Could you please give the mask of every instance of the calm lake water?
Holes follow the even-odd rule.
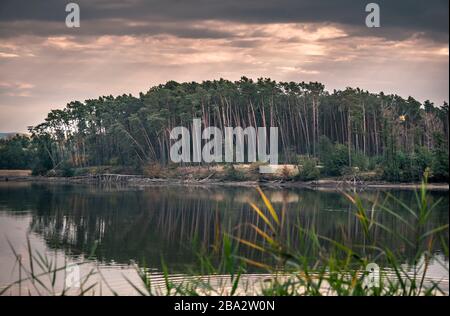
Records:
[[[77,262],[86,258],[94,251],[95,261],[103,270],[103,279],[108,280],[109,286],[126,294],[134,294],[122,276],[138,281],[131,263],[144,264],[154,272],[156,281],[161,275],[161,261],[162,257],[173,275],[188,273],[197,267],[197,244],[212,250],[224,231],[249,239],[256,238],[243,223],[257,223],[258,219],[247,203],[253,202],[263,207],[255,188],[162,186],[141,188],[105,187],[82,185],[59,185],[27,183],[0,183],[0,288],[16,280],[18,276],[18,268],[8,240],[16,251],[21,254],[25,264],[27,259],[27,233],[34,251],[54,257],[57,262]],[[339,192],[301,189],[264,189],[276,209],[285,215],[285,233],[293,247],[301,241],[296,238],[299,227],[314,229],[318,234],[338,240],[350,241],[354,244],[364,244],[365,240],[353,208],[346,198]],[[414,191],[404,190],[369,190],[359,193],[363,199],[387,205],[405,218],[411,218],[410,214],[397,203],[386,201],[388,192],[409,206],[416,206],[416,197]],[[449,203],[448,192],[430,192],[431,201],[442,200],[431,215],[430,228],[449,223],[448,207]],[[431,262],[429,278],[448,280],[448,261],[437,244],[432,248],[435,259]],[[373,213],[377,220],[387,227],[403,234],[408,238],[414,237],[404,224],[375,206]],[[376,236],[391,248],[400,250],[407,264],[412,258],[414,251],[408,248],[402,240],[391,236],[380,230]],[[256,250],[245,249],[243,255],[264,260]],[[383,259],[378,263],[383,267]]]

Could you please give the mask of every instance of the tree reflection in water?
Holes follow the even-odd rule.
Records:
[[[162,256],[172,271],[184,272],[187,268],[196,265],[195,242],[212,251],[219,240],[222,231],[249,240],[257,239],[256,232],[242,224],[262,221],[248,205],[250,201],[263,207],[255,188],[157,186],[144,189],[74,185],[55,185],[21,184],[0,187],[0,206],[11,214],[19,215],[24,210],[32,214],[31,230],[43,237],[50,248],[61,249],[73,255],[87,255],[97,242],[96,257],[103,262],[127,263],[131,260],[143,262],[152,267],[159,267]],[[360,225],[349,202],[341,193],[332,191],[326,192],[302,189],[266,189],[265,191],[276,209],[284,214],[283,237],[293,248],[308,251],[308,242],[299,233],[299,228],[312,229],[319,234],[352,246],[365,243]],[[431,200],[444,199],[433,212],[430,227],[448,223],[448,192],[431,192]],[[374,215],[380,223],[403,234],[408,240],[414,237],[404,223],[375,207]],[[407,258],[415,253],[404,242],[380,229],[373,232],[373,237],[385,243],[392,249],[397,249]],[[375,191],[365,191],[360,194],[362,199],[384,203],[407,219],[413,220],[406,210],[391,201],[386,201],[387,192]],[[415,205],[416,199],[414,191],[389,191],[407,205]],[[256,249],[241,246],[240,252],[247,257],[263,260]]]

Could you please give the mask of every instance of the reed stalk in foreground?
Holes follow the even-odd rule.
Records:
[[[222,234],[221,247],[214,245],[215,250],[219,252],[219,263],[215,265],[213,257],[205,248],[199,252],[200,271],[192,271],[191,276],[182,282],[171,282],[170,277],[166,275],[166,295],[202,295],[221,294],[234,295],[238,294],[255,295],[340,295],[347,296],[386,295],[409,296],[446,294],[437,281],[427,279],[430,261],[435,259],[448,273],[448,268],[446,264],[433,257],[433,246],[438,244],[443,251],[444,257],[448,259],[448,246],[445,237],[448,232],[448,224],[436,227],[428,228],[431,213],[441,200],[430,205],[427,192],[427,178],[425,177],[420,189],[416,194],[417,207],[409,207],[389,193],[388,199],[395,201],[404,209],[409,216],[403,216],[398,212],[374,201],[369,209],[363,206],[363,202],[359,196],[342,192],[354,207],[354,215],[358,219],[365,242],[361,244],[339,242],[317,233],[312,229],[303,228],[299,220],[297,226],[303,242],[296,247],[292,247],[289,239],[283,233],[285,220],[283,212],[277,212],[263,191],[258,186],[257,190],[265,208],[261,208],[252,202],[250,206],[257,215],[259,224],[249,222],[242,225],[254,232],[258,238],[246,239],[235,235],[231,232]],[[375,210],[388,214],[405,225],[414,237],[409,239],[402,233],[386,226],[376,220]],[[403,244],[414,252],[412,260],[408,258],[398,249],[390,249],[383,240],[378,240],[377,233],[380,229],[393,238],[401,240]],[[378,262],[383,264],[374,284],[368,284],[369,272],[366,267]],[[248,282],[248,273],[250,266],[266,273],[260,282]],[[239,254],[239,247],[249,247],[262,255],[259,261]],[[213,284],[211,280],[225,274],[230,278],[218,285]],[[144,283],[149,293],[153,295],[150,280],[143,274]]]
[[[416,192],[416,207],[410,207],[391,195],[387,198],[398,203],[409,216],[402,216],[398,210],[393,210],[373,200],[370,208],[364,207],[364,203],[359,196],[342,192],[354,207],[354,215],[358,219],[364,239],[364,244],[355,244],[350,241],[340,242],[319,234],[313,228],[309,229],[303,227],[299,219],[296,224],[299,234],[300,244],[293,246],[285,232],[285,213],[277,211],[261,189],[257,187],[264,209],[251,201],[250,206],[260,220],[241,224],[245,229],[253,233],[256,238],[248,239],[236,235],[231,231],[224,233],[217,231],[216,241],[211,249],[200,248],[198,255],[199,268],[190,272],[180,279],[174,279],[169,273],[168,267],[162,259],[164,286],[155,286],[152,282],[152,278],[144,263],[135,268],[142,282],[138,285],[125,277],[131,288],[141,295],[340,295],[344,296],[387,295],[415,296],[422,295],[440,295],[445,294],[438,281],[428,280],[427,275],[431,259],[437,261],[449,273],[446,264],[433,257],[433,249],[436,244],[442,249],[444,257],[448,258],[448,243],[445,237],[448,233],[448,224],[429,228],[430,216],[440,200],[430,205],[427,192],[427,178],[425,177],[420,190]],[[22,257],[11,248],[18,264],[20,275],[18,280],[2,290],[0,294],[4,294],[14,286],[18,287],[18,295],[70,295],[103,294],[94,291],[97,283],[89,279],[97,273],[113,295],[117,295],[102,275],[100,269],[92,269],[81,281],[81,288],[75,293],[64,286],[59,292],[55,288],[58,272],[66,270],[66,264],[58,267],[56,262],[32,250],[28,241],[28,267],[23,262]],[[381,230],[392,237],[401,240],[404,245],[414,252],[411,261],[398,249],[390,249],[376,234]],[[404,233],[388,227],[377,221],[375,211],[386,213],[402,223],[411,233],[412,238],[406,238]],[[375,284],[368,285],[367,280],[368,276],[367,266],[373,263],[382,263],[382,268],[376,277]],[[259,260],[240,255],[243,247],[252,248],[258,255]],[[252,269],[257,269],[262,276],[256,280],[248,273]],[[24,283],[31,284],[32,291],[21,291]],[[40,272],[35,272],[38,266]]]

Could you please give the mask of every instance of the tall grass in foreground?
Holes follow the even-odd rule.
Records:
[[[239,228],[249,230],[255,238],[247,238],[235,235],[233,230],[223,232],[216,226],[216,241],[211,249],[198,248],[198,268],[177,279],[169,274],[169,270],[162,259],[163,284],[156,285],[144,262],[136,269],[141,281],[138,285],[124,276],[131,288],[141,295],[341,295],[400,295],[404,296],[431,295],[446,295],[439,282],[427,278],[430,263],[433,259],[449,273],[446,264],[433,256],[436,244],[443,252],[443,257],[448,258],[448,224],[430,228],[430,215],[440,201],[430,204],[427,195],[427,180],[426,175],[420,189],[416,193],[416,207],[410,207],[391,195],[387,195],[405,210],[408,216],[401,216],[399,210],[392,210],[376,201],[371,201],[371,207],[367,208],[359,196],[342,192],[353,205],[354,213],[359,222],[364,239],[364,244],[355,244],[350,240],[337,241],[317,233],[314,229],[303,228],[300,219],[296,224],[300,237],[300,244],[292,245],[289,234],[286,233],[285,214],[277,211],[261,189],[257,187],[264,209],[251,201],[250,206],[257,215],[257,222],[242,223]],[[93,290],[97,284],[88,279],[98,273],[112,294],[117,294],[109,285],[99,269],[90,271],[81,282],[81,288],[76,292],[71,292],[64,283],[63,291],[54,290],[58,271],[65,271],[65,265],[59,267],[46,257],[32,251],[28,243],[28,267],[23,263],[21,257],[12,248],[21,272],[19,280],[0,292],[4,294],[12,286],[19,286],[19,294],[77,295],[96,294]],[[385,212],[403,224],[411,233],[407,239],[405,233],[388,227],[377,221],[376,212]],[[404,256],[404,249],[390,249],[385,242],[377,237],[380,230],[401,241],[405,248],[412,250],[413,255]],[[258,259],[241,256],[243,246],[250,248],[259,254]],[[371,262],[381,266],[379,274],[370,274],[366,269]],[[20,289],[23,282],[31,282],[34,292],[23,293]],[[257,269],[259,274],[256,278],[247,272],[252,269]],[[37,265],[40,269],[40,273],[35,272]]]

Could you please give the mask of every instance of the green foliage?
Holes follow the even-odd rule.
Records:
[[[359,151],[352,151],[352,167],[356,167],[361,171],[363,171],[368,170],[369,166],[369,158]]]
[[[424,173],[427,169],[431,169],[431,179],[435,181],[448,181],[448,153],[445,148],[445,145],[442,144],[438,146],[431,153],[426,147],[419,147],[413,152],[409,154],[401,151],[396,152],[393,156],[383,161],[383,179],[390,181],[399,182],[420,181]]]
[[[434,136],[435,146],[433,151],[432,164],[431,163],[432,169],[432,176],[433,180],[440,181],[444,181],[449,182],[449,157],[448,148],[445,143],[443,135],[440,133],[435,133]]]
[[[334,144],[325,136],[321,136],[319,143],[319,153],[321,161],[324,165],[324,174],[331,176],[338,176],[343,175],[345,171],[349,169],[349,159],[348,148],[346,145],[338,143]],[[370,159],[360,151],[351,150],[352,168],[357,167],[361,171],[368,170],[370,165]],[[373,163],[372,162],[372,166],[375,167]]]
[[[54,167],[54,163],[52,159],[51,153],[52,147],[52,142],[49,135],[43,135],[38,137],[34,137],[32,140],[31,146],[33,154],[31,166],[33,175],[45,175],[48,171]]]
[[[30,150],[30,139],[25,136],[17,135],[9,139],[0,139],[0,169],[29,169],[32,161],[32,154]]]
[[[317,180],[320,176],[320,171],[318,167],[317,166],[317,159],[305,156],[300,156],[298,159],[298,164],[299,172],[296,176],[295,178],[296,180],[307,181]]]
[[[367,169],[370,170],[375,170],[380,167],[380,166],[383,162],[383,157],[381,156],[374,156],[372,157],[368,157],[368,164]]]
[[[94,99],[70,102],[64,109],[51,110],[44,122],[31,129],[32,142],[3,141],[0,145],[0,168],[27,167],[33,169],[33,174],[44,174],[49,170],[56,168],[63,161],[70,160],[75,168],[109,165],[143,173],[146,165],[156,163],[166,167],[170,162],[170,148],[173,142],[170,138],[170,130],[178,125],[192,129],[192,118],[201,118],[203,126],[215,126],[223,130],[227,126],[279,126],[279,153],[280,163],[297,163],[296,156],[301,155],[319,158],[324,167],[323,175],[340,176],[346,167],[357,167],[362,171],[371,170],[382,167],[385,179],[395,181],[408,181],[412,179],[419,179],[425,167],[431,167],[434,181],[443,181],[448,178],[448,161],[443,157],[448,150],[445,146],[448,142],[448,104],[439,107],[428,101],[423,104],[411,97],[404,99],[397,95],[374,94],[360,89],[348,88],[331,92],[325,91],[323,85],[317,82],[277,82],[267,78],[251,79],[243,77],[237,81],[221,80],[180,83],[172,81],[152,87],[146,92],[138,95],[104,96]],[[384,157],[384,161],[373,160],[373,157]],[[433,133],[442,135],[438,138],[431,139]],[[430,164],[429,151],[434,154]],[[316,177],[311,174],[305,178]]]
[[[244,172],[238,170],[231,164],[227,164],[224,168],[224,172],[223,179],[227,181],[242,181],[246,180],[246,176]]]
[[[58,167],[59,174],[63,177],[70,177],[74,176],[75,172],[75,170],[72,163],[68,161],[63,161]]]
[[[82,176],[86,176],[90,174],[91,174],[91,168],[74,168],[73,171],[73,176],[78,177]]]
[[[319,143],[319,149],[320,153],[321,161],[324,165],[324,174],[332,176],[338,176],[342,174],[343,169],[349,165],[348,149],[345,145],[341,144],[332,144],[330,140],[325,136],[321,136]]]
[[[417,168],[411,164],[411,160],[406,153],[400,151],[395,153],[391,158],[386,160],[383,170],[383,179],[390,181],[397,182],[404,182],[413,180],[412,171]]]

